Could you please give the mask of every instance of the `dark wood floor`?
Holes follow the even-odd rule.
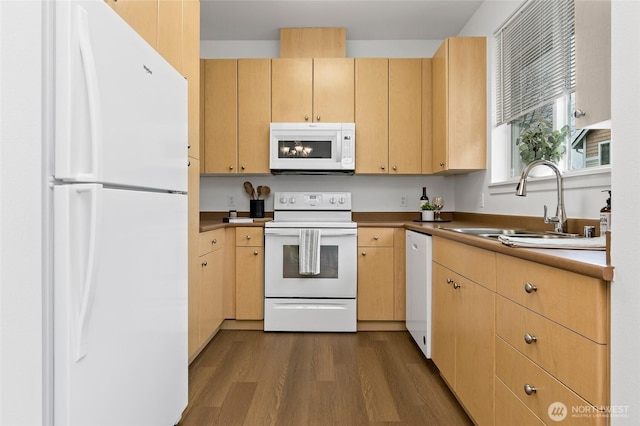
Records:
[[[318,425],[468,425],[472,423],[442,380],[432,362],[425,359],[407,332],[309,333],[266,333],[258,331],[236,331],[224,330],[219,332],[191,366],[189,373],[189,406],[180,426],[229,425],[293,425],[297,426]]]

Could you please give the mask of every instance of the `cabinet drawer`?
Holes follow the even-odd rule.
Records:
[[[237,227],[236,230],[236,247],[253,246],[263,246],[263,227]]]
[[[501,425],[537,426],[544,426],[544,423],[512,393],[501,380],[496,377],[495,384],[496,399],[495,402],[495,425]]]
[[[382,246],[393,247],[394,228],[358,228],[358,246]]]
[[[496,280],[496,255],[494,252],[478,248],[443,238],[433,237],[433,261],[438,263],[483,286],[495,292]]]
[[[498,254],[497,259],[498,270],[497,285],[497,292],[518,303],[599,343],[608,343],[608,285],[603,281],[598,279],[504,255]]]
[[[554,423],[560,420],[551,418],[548,411],[551,404],[555,402],[560,402],[566,406],[566,416],[561,424],[574,425],[606,425],[606,418],[599,416],[594,407],[528,359],[500,338],[496,336],[496,376],[503,385],[534,413],[546,423]],[[529,395],[524,391],[527,384],[535,388],[535,392]],[[578,410],[581,414],[577,416],[572,416],[572,409]],[[496,412],[504,408],[497,400]],[[594,414],[583,417],[582,413],[592,413]],[[521,422],[501,424],[522,424]]]
[[[221,248],[225,245],[225,228],[205,232],[199,234],[199,255],[201,256]]]
[[[608,346],[596,343],[501,296],[497,296],[496,334],[592,404],[598,406],[607,406],[608,396],[607,386],[608,356]],[[525,340],[525,334],[537,339],[529,344]]]

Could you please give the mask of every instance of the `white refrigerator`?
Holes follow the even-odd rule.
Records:
[[[50,49],[46,50],[45,110],[53,142],[47,176],[51,190],[51,254],[50,365],[51,414],[54,425],[74,426],[125,425],[173,425],[179,421],[188,397],[187,310],[187,81],[101,0],[55,1],[51,7]]]

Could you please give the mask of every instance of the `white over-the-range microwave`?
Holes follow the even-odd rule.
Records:
[[[296,174],[323,174],[336,173],[353,174],[355,167],[355,123],[270,123],[270,168],[272,173],[279,174],[289,173]]]

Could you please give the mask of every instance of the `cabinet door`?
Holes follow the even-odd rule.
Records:
[[[389,62],[389,174],[420,174],[422,169],[421,161],[422,155],[422,112],[421,108],[422,102],[422,66],[421,59],[397,59],[391,58]]]
[[[200,35],[200,7],[198,0],[183,0],[182,66],[183,74],[187,79],[188,85],[188,156],[196,159],[200,159],[200,94],[201,90],[200,77],[200,59],[199,55]]]
[[[313,60],[305,58],[278,58],[271,61],[272,71],[272,89],[271,106],[272,122],[312,122],[313,76]]]
[[[457,315],[456,336],[456,374],[455,391],[477,424],[493,424],[494,414],[494,370],[495,348],[495,293],[473,282],[464,279],[456,280],[461,285],[454,291],[457,304],[456,311]]]
[[[201,257],[201,267],[199,305],[199,319],[200,327],[199,336],[200,346],[212,336],[223,320],[223,299],[222,285],[224,262],[224,251],[219,249]]]
[[[158,22],[157,49],[160,54],[177,70],[184,76],[184,72],[182,66],[182,50],[183,44],[182,40],[183,34],[183,20],[182,1],[178,0],[158,0],[158,12],[157,16]]]
[[[422,58],[422,117],[421,121],[422,129],[422,174],[429,174],[433,173],[433,154],[432,131],[432,115],[433,111],[432,104],[432,67],[431,58]]]
[[[450,271],[434,261],[433,265],[432,300],[432,359],[440,371],[440,373],[450,386],[455,389],[456,379],[455,357],[456,351],[456,307],[453,284],[447,280],[456,278]]]
[[[264,250],[262,246],[248,246],[244,247],[238,246],[236,249],[236,279],[236,319],[241,320],[263,320],[264,293],[263,286],[263,260]]]
[[[146,40],[148,44],[156,49],[158,45],[157,41],[158,25],[157,17],[158,13],[158,0],[105,0],[105,2],[137,32],[141,36]]]
[[[358,261],[358,291],[357,300],[358,320],[394,320],[394,302],[393,247],[368,247],[358,247],[359,254]]]
[[[389,66],[389,60],[385,58],[355,58],[355,117],[357,141],[356,146],[356,173],[367,174],[388,174],[388,142],[389,94],[388,86]]]
[[[313,62],[313,122],[354,122],[354,58],[315,58]]]
[[[486,168],[486,137],[487,129],[486,100],[486,39],[482,37],[454,37],[445,40],[432,58],[433,140],[433,172],[445,171],[451,173],[467,172]]]
[[[195,159],[189,159],[188,178],[188,289],[188,350],[190,360],[199,346],[199,333],[198,310],[200,273],[199,244],[199,161]]]
[[[219,59],[213,59],[205,61],[204,90],[205,132],[205,163],[204,167],[205,173],[237,173],[237,60]]]
[[[576,116],[575,127],[580,128],[596,125],[596,128],[610,128],[610,122],[605,122],[611,119],[611,0],[599,0],[595,1],[575,1],[575,70],[576,74],[575,103],[576,111],[581,110],[585,114]]]
[[[267,59],[238,59],[238,153],[239,173],[269,173],[269,145],[271,114],[271,61]]]

